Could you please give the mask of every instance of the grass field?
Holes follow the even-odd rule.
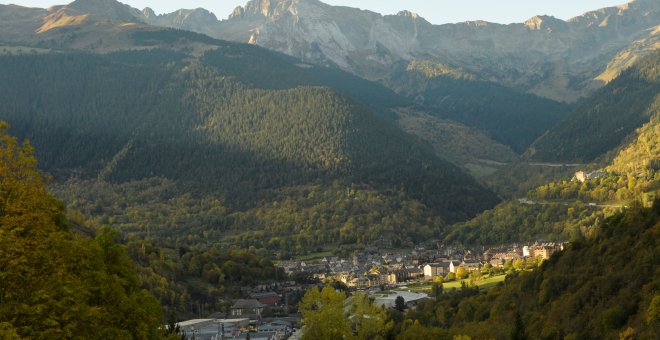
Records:
[[[476,282],[476,285],[481,289],[487,289],[492,287],[505,280],[506,275],[496,275],[498,276],[488,277]],[[409,285],[408,288],[410,291],[417,292],[430,292],[433,285],[434,284],[430,282],[416,285]],[[470,284],[469,278],[464,280],[447,282],[443,283],[443,290],[447,291],[453,288],[459,289],[464,281],[466,285]]]
[[[323,259],[325,257],[329,257],[333,256],[333,253],[329,251],[325,251],[323,252],[319,252],[295,257],[294,260],[299,261],[315,261]]]

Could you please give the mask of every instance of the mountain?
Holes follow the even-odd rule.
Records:
[[[101,19],[111,21],[119,21],[132,22],[141,19],[143,14],[140,11],[129,6],[116,1],[100,0],[76,0],[60,9],[68,10],[74,12],[78,12],[82,14],[88,14],[96,17],[96,19]]]
[[[450,74],[437,73],[430,74],[419,67],[432,63],[423,61],[409,65],[399,63],[394,74],[398,78],[379,84],[339,70],[335,67],[323,67],[282,56],[264,63],[257,59],[238,60],[227,58],[217,62],[227,63],[226,72],[240,72],[245,82],[253,74],[264,72],[273,76],[261,78],[251,85],[268,88],[288,87],[293,84],[329,86],[341,93],[368,105],[391,119],[397,119],[392,109],[414,105],[419,106],[416,110],[424,111],[440,119],[458,121],[496,141],[521,152],[535,139],[560,119],[567,108],[563,105],[475,78],[457,79]],[[182,10],[166,15],[157,15],[148,7],[141,12],[115,1],[79,0],[68,5],[39,10],[17,7],[0,8],[0,15],[4,12],[9,20],[6,31],[0,33],[0,39],[21,46],[6,47],[5,51],[83,50],[100,54],[133,49],[167,49],[198,57],[217,46],[214,39],[187,31],[172,30],[152,25],[175,26],[190,30],[209,32],[203,29],[210,22],[217,22],[215,16],[204,9]],[[439,145],[446,149],[460,147],[451,143],[458,140],[444,138],[449,144]],[[12,21],[11,16],[31,18],[34,22],[24,21]],[[492,111],[489,103],[498,103]],[[515,129],[502,128],[515,125],[519,126]],[[399,93],[387,89],[385,84]],[[255,73],[247,72],[248,67]],[[442,64],[434,63],[434,68]]]
[[[467,222],[458,224],[448,237],[448,241],[460,240],[464,243],[489,244],[539,240],[537,239],[564,240],[594,233],[601,221],[621,208],[632,205],[636,201],[648,206],[657,195],[657,191],[660,187],[660,124],[660,88],[658,84],[660,65],[660,53],[656,52],[636,63],[605,87],[589,98],[563,121],[536,142],[526,155],[533,162],[552,162],[544,166],[557,172],[553,177],[546,173],[540,180],[535,177],[538,170],[531,172],[530,167],[545,167],[541,164],[518,167],[501,171],[498,176],[525,183],[525,190],[520,193],[522,199],[507,201]],[[575,177],[576,171],[594,172],[600,174],[590,179],[581,181]],[[575,166],[561,166],[581,161],[586,163]],[[513,174],[502,175],[504,171],[511,171]]]
[[[497,142],[508,146],[518,153],[522,153],[532,142],[561,120],[569,109],[567,105],[514,90],[496,83],[480,80],[475,76],[460,69],[453,68],[441,63],[414,60],[407,64],[399,64],[386,83],[397,92],[413,99],[414,103],[438,118],[453,120],[483,132],[489,137]]]
[[[633,141],[619,150],[611,165],[605,169],[610,172],[629,173],[634,174],[640,177],[652,178],[652,176],[660,171],[660,140],[660,109],[656,110],[650,121],[636,131]],[[658,109],[660,106],[660,98],[657,97],[655,105]]]
[[[611,150],[615,149],[626,142],[626,138],[658,112],[660,96],[660,52],[656,52],[641,60],[603,88],[581,103],[578,108],[534,143],[527,152],[526,156],[535,160],[551,162],[590,162]]]
[[[172,13],[161,15],[156,15],[152,9],[147,7],[142,12],[144,16],[144,20],[148,23],[153,25],[177,28],[201,33],[208,34],[208,28],[216,24],[218,20],[216,16],[207,10],[200,8],[189,10],[182,9]]]
[[[400,95],[378,96],[368,92],[377,87],[354,75],[352,81],[331,78],[341,73],[329,71],[338,64],[304,57],[309,60],[330,66],[325,68],[314,67],[318,77],[321,70],[325,72],[322,85],[333,83],[333,88],[346,92],[350,86],[354,98],[381,107],[410,106],[413,101],[423,110],[441,119],[451,119],[483,131],[491,138],[521,153],[533,141],[562,118],[567,106],[482,79],[466,70],[459,71],[471,76],[460,78],[448,71],[439,72],[442,68],[460,70],[448,64],[424,59],[407,60],[391,58],[386,67],[375,63],[382,75],[381,84],[395,90]],[[22,21],[10,21],[5,32],[0,33],[0,40],[46,49],[76,49],[99,53],[130,49],[168,48],[199,56],[214,45],[208,39],[179,32],[177,41],[134,39],[146,32],[158,32],[160,26],[174,27],[240,41],[250,38],[240,36],[245,28],[242,20],[255,21],[286,17],[293,5],[285,2],[249,3],[245,8],[237,9],[230,20],[218,21],[214,15],[203,9],[182,10],[169,14],[157,15],[148,7],[141,12],[115,1],[79,0],[65,6],[58,6],[30,15],[30,8],[0,9],[0,14],[18,12],[35,20],[29,27]],[[309,2],[323,10],[336,17],[350,19],[353,9],[332,7],[318,2]],[[281,73],[269,86],[290,77],[286,64],[268,71]],[[411,13],[401,13],[403,18],[418,18]],[[235,63],[235,67],[243,67],[244,63]],[[399,45],[406,41],[407,37],[400,39]],[[335,48],[338,52],[349,46]],[[360,65],[361,71],[368,68],[364,65]],[[285,53],[296,55],[291,49]],[[313,65],[303,61],[297,64]],[[347,27],[351,22],[341,23]],[[357,40],[354,44],[363,44]]]
[[[407,109],[398,109],[397,114],[397,121],[403,130],[417,136],[431,144],[439,156],[465,168],[469,170],[471,174],[477,178],[492,174],[505,165],[514,162],[518,159],[518,155],[509,147],[493,140],[483,132],[452,120],[441,119],[428,113]]]
[[[38,29],[42,23],[41,18],[47,14],[47,11],[43,9],[33,8],[27,8],[15,5],[4,5],[0,4],[0,28],[1,36],[0,41],[15,41],[28,40]]]
[[[624,5],[596,10],[566,21],[546,16],[536,16],[521,24],[502,25],[479,21],[434,26],[416,14],[407,11],[385,16],[372,12],[346,7],[331,6],[316,0],[253,0],[235,10],[227,20],[218,21],[208,20],[198,31],[219,38],[256,44],[297,57],[308,62],[337,66],[368,79],[385,80],[393,65],[417,59],[438,62],[464,69],[482,79],[556,100],[573,102],[614,77],[626,64],[622,59],[633,60],[657,47],[660,6],[655,0],[637,0]],[[171,27],[186,28],[195,26],[192,21],[180,15],[164,15],[157,20],[145,19],[149,23]]]
[[[0,73],[6,81],[1,92],[0,118],[9,122],[14,132],[33,141],[43,169],[53,175],[59,185],[67,186],[62,197],[76,208],[113,225],[126,226],[125,232],[144,234],[146,227],[163,239],[167,235],[187,244],[191,230],[202,230],[216,241],[235,239],[235,244],[247,246],[275,238],[304,242],[296,252],[306,252],[315,247],[343,242],[365,244],[383,237],[405,244],[428,237],[447,221],[463,220],[496,203],[499,199],[458,168],[437,157],[431,147],[395,126],[365,94],[366,105],[350,98],[351,87],[339,84],[354,81],[354,91],[371,92],[375,99],[389,96],[385,89],[342,73],[300,64],[294,59],[253,46],[217,41],[185,31],[137,29],[128,36],[142,44],[162,45],[188,38],[216,46],[197,57],[171,50],[131,51],[114,52],[102,56],[77,52],[0,56]],[[197,218],[188,230],[178,216],[181,210],[205,205],[209,202],[220,202],[223,213],[211,209],[189,214]],[[101,197],[115,191],[121,192],[111,202],[132,202],[130,207],[115,214],[114,203],[104,208],[96,206]],[[282,209],[304,212],[295,222],[281,219]],[[133,214],[157,203],[162,215],[156,219],[151,213]],[[346,207],[334,212],[326,202],[329,195]],[[126,197],[139,189],[145,190],[147,197],[134,201]],[[363,232],[339,233],[341,228],[366,228]],[[272,244],[272,251],[296,248]],[[331,89],[333,80],[347,95]]]

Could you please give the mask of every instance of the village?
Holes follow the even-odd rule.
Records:
[[[246,298],[233,300],[228,313],[215,313],[204,319],[196,319],[177,323],[187,338],[215,340],[224,339],[295,339],[299,337],[302,317],[293,307],[307,290],[322,283],[331,284],[343,289],[366,292],[373,298],[375,303],[386,308],[395,308],[397,298],[402,299],[406,308],[414,308],[419,301],[429,297],[422,287],[445,282],[460,282],[474,274],[482,275],[482,273],[504,277],[507,271],[531,269],[557,252],[563,250],[567,243],[537,242],[529,245],[514,245],[474,250],[459,246],[447,246],[437,245],[434,250],[417,247],[408,251],[387,251],[373,246],[348,258],[325,256],[311,260],[285,261],[277,263],[290,277],[307,278],[305,280],[274,282],[270,284],[242,288]],[[414,290],[408,288],[416,286],[422,288]]]
[[[393,252],[381,251],[375,248],[356,254],[350,259],[335,257],[324,257],[317,261],[294,261],[278,262],[278,266],[284,269],[287,274],[292,275],[299,273],[306,273],[321,281],[336,281],[341,282],[351,289],[360,289],[384,286],[395,286],[421,280],[431,281],[440,276],[445,277],[451,273],[456,274],[461,268],[468,272],[489,268],[504,268],[509,263],[530,258],[544,260],[549,258],[553,253],[563,250],[565,243],[537,242],[531,245],[488,248],[482,252],[477,252],[463,247],[440,246],[435,249],[426,249],[419,247],[407,252]]]

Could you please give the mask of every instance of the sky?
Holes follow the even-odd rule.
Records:
[[[550,15],[565,20],[598,8],[614,6],[627,2],[627,0],[321,0],[325,3],[366,9],[383,14],[393,14],[403,10],[407,10],[417,13],[432,23],[437,24],[461,22],[471,20],[482,20],[505,24],[522,22],[536,15]],[[246,4],[247,0],[185,0],[118,0],[137,8],[151,7],[158,14],[171,12],[181,8],[193,8],[202,7],[214,12],[219,19],[227,18],[235,7]],[[44,8],[59,4],[66,4],[72,0],[0,0],[0,4],[7,4],[11,3],[23,6]]]

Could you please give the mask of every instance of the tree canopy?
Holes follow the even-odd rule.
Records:
[[[7,125],[0,122],[0,337],[45,339],[60,338],[94,338],[155,339],[160,337],[161,310],[158,301],[146,291],[140,288],[132,265],[123,248],[113,241],[114,233],[103,229],[94,240],[70,232],[65,221],[62,204],[47,192],[42,176],[37,169],[32,147],[26,142],[22,144],[6,133]]]

